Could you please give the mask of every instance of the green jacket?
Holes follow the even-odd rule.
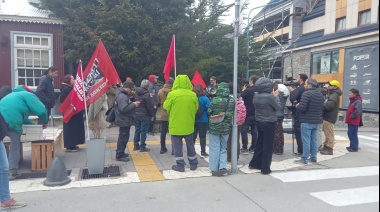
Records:
[[[44,105],[35,94],[31,93],[27,91],[21,86],[17,86],[12,92],[3,98],[0,102],[0,108],[1,108],[0,112],[8,126],[10,130],[15,132],[22,133],[22,124],[34,124],[29,118],[30,113],[34,114],[34,115],[38,116],[42,123],[47,124],[48,120],[46,109]]]
[[[234,112],[235,106],[235,100],[231,97],[229,98],[229,85],[226,83],[219,83],[218,86],[216,95],[217,96],[212,99],[210,106],[208,110],[210,116],[217,115],[223,112],[227,112],[223,121],[219,123],[209,123],[209,131],[211,134],[222,135],[229,135],[232,129],[232,120]],[[228,107],[227,109],[227,105],[228,103]],[[228,102],[229,99],[229,103]]]
[[[337,122],[339,110],[340,100],[340,96],[342,96],[342,91],[339,89],[341,88],[338,88],[334,90],[330,90],[326,99],[324,103],[323,116],[323,120],[327,121],[334,124]]]
[[[195,115],[198,108],[198,99],[196,95],[192,90],[192,86],[189,77],[186,75],[178,75],[175,80],[173,86],[172,91],[168,94],[167,98],[164,103],[163,108],[168,112],[169,116],[169,133],[172,135],[191,135],[194,131]]]

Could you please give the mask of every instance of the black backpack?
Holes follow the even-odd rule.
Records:
[[[204,112],[204,108],[199,100],[198,98],[198,100],[199,106],[196,112],[196,116],[195,114],[196,119],[197,119],[201,118]]]

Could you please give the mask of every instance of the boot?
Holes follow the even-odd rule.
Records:
[[[333,149],[328,147],[326,147],[319,152],[323,155],[333,155]]]

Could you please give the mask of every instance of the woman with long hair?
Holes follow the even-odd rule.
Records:
[[[201,84],[196,84],[193,88],[193,90],[196,94],[198,98],[199,104],[199,106],[203,112],[200,117],[196,117],[195,123],[194,126],[194,134],[193,132],[194,145],[199,132],[199,135],[201,149],[201,156],[205,157],[209,156],[207,152],[206,151],[206,136],[208,128],[208,121],[209,117],[208,113],[208,109],[210,106],[210,102],[209,98],[205,95],[205,93]]]

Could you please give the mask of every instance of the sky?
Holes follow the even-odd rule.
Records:
[[[248,8],[243,11],[245,19],[246,18],[248,18],[248,14],[251,10],[252,8],[263,5],[267,4],[270,0],[246,0],[246,1],[248,4]],[[228,24],[232,24],[235,16],[235,11],[233,7],[228,13],[226,17],[225,16],[224,21],[223,23]],[[251,18],[261,10],[259,9],[255,9],[251,14]],[[224,0],[225,4],[231,4],[235,2],[235,0]],[[246,19],[245,22],[247,21]]]

